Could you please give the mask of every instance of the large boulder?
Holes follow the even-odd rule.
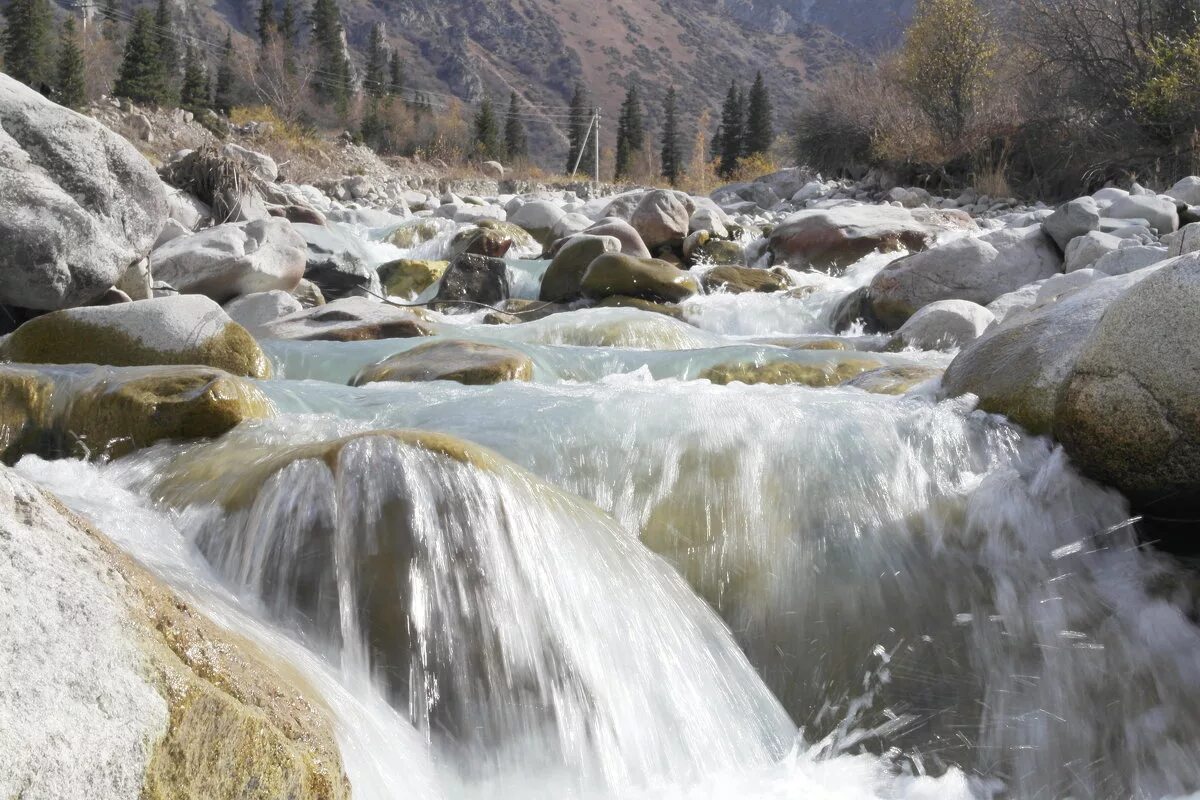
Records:
[[[173,239],[153,252],[151,260],[154,279],[166,282],[183,294],[203,294],[221,303],[242,295],[275,290],[293,291],[305,274],[308,253],[305,239],[294,231],[292,224],[280,217],[271,219],[221,225],[190,236]]]
[[[1047,234],[1053,239],[1060,249],[1065,252],[1072,239],[1100,229],[1100,208],[1092,197],[1081,197],[1061,205],[1048,217],[1042,223]]]
[[[0,726],[4,768],[0,773],[0,796],[165,800],[169,798],[339,800],[351,797],[328,710],[302,676],[244,638],[228,633],[119,549],[108,538],[16,472],[0,466],[0,684],[7,724]]]
[[[1136,505],[1154,516],[1195,518],[1200,509],[1200,317],[1200,252],[1175,259],[1123,294],[1110,305],[1085,342],[1058,399],[1054,432],[1076,464],[1091,477],[1120,489]]]
[[[975,225],[965,213],[953,211],[910,210],[888,206],[858,205],[796,212],[769,234],[769,249],[775,263],[786,263],[797,268],[808,267],[832,271],[844,268],[873,252],[920,251],[930,246],[940,232],[953,229],[972,229]]]
[[[234,321],[212,300],[201,295],[176,295],[115,305],[76,308],[57,311],[30,320],[0,342],[0,359],[27,363],[64,364],[82,363],[117,366],[179,365],[190,364],[210,366],[239,376],[268,377],[271,371],[267,358],[249,333]]]
[[[581,281],[581,288],[585,296],[594,299],[602,299],[615,295],[634,297],[655,301],[677,302],[700,292],[699,284],[694,277],[666,262],[655,259],[640,259],[615,253],[609,253],[600,256],[591,262]]]
[[[982,410],[1004,415],[1034,433],[1055,434],[1055,416],[1060,395],[1091,332],[1110,304],[1132,286],[1160,268],[1149,268],[1131,274],[1099,280],[1053,303],[1031,311],[1012,314],[1007,320],[964,348],[951,363],[943,379],[943,387],[949,397],[969,393],[977,396]]]
[[[1120,248],[1102,256],[1093,263],[1092,267],[1095,271],[1112,276],[1125,274],[1145,268],[1190,251],[1182,251],[1178,252],[1160,247],[1150,246],[1133,246]],[[1197,237],[1197,249],[1200,249],[1200,237]],[[1200,234],[1199,226],[1195,233]]]
[[[406,338],[433,335],[434,329],[420,313],[420,309],[407,309],[358,297],[341,299],[292,314],[262,326],[259,330],[263,338],[305,341],[363,341],[396,338]]]
[[[1132,195],[1118,198],[1102,211],[1102,215],[1107,218],[1123,220],[1144,220],[1160,234],[1167,234],[1176,231],[1179,227],[1179,217],[1176,205],[1171,199],[1152,195]]]
[[[524,204],[508,217],[508,221],[520,227],[531,235],[544,246],[548,246],[556,237],[554,232],[555,228],[565,213],[560,206],[546,200],[533,200]]]
[[[382,289],[377,272],[371,265],[371,256],[360,239],[340,227],[294,224],[293,229],[303,237],[307,245],[307,256],[304,277],[318,286],[326,299],[337,299],[347,297],[382,296]]]
[[[583,277],[593,260],[604,254],[622,252],[621,242],[616,237],[584,234],[579,234],[568,239],[560,247],[543,276],[540,288],[539,299],[549,302],[562,302],[577,299],[582,294],[581,285]]]
[[[690,217],[689,209],[680,199],[675,192],[664,190],[655,190],[646,193],[639,202],[630,219],[630,223],[652,253],[665,246],[673,247],[680,246],[689,233]]]
[[[293,294],[279,290],[244,295],[224,305],[224,309],[233,321],[243,326],[253,335],[257,336],[264,325],[303,310],[304,306]]]
[[[738,294],[746,292],[762,292],[767,293],[781,291],[789,287],[787,282],[777,274],[767,270],[736,266],[721,266],[705,271],[701,277],[701,283],[707,291],[722,291],[732,294]]]
[[[626,255],[646,258],[651,257],[651,253],[636,230],[627,221],[617,218],[605,218],[586,229],[584,233],[596,236],[610,236],[616,238],[621,244],[620,252]]]
[[[510,297],[510,289],[507,265],[502,259],[472,254],[464,254],[453,260],[442,277],[432,304],[435,309],[477,311],[479,306],[495,306]]]
[[[1077,270],[1090,268],[1101,258],[1121,248],[1122,239],[1111,234],[1099,231],[1093,231],[1071,240],[1065,250],[1064,272],[1073,272]]]
[[[1200,176],[1189,176],[1182,179],[1166,191],[1166,195],[1183,204],[1190,206],[1200,205]]]
[[[880,271],[871,282],[869,294],[874,315],[891,328],[897,328],[922,307],[938,300],[959,299],[985,305],[1006,293],[1060,272],[1062,263],[1054,244],[1039,226],[1015,229],[1002,229],[978,238],[967,237],[897,260]]]
[[[510,347],[466,341],[446,340],[422,344],[363,369],[352,381],[353,385],[390,381],[403,382],[446,380],[468,385],[489,385],[509,381],[530,381],[533,374],[533,361],[523,353]]]
[[[152,166],[124,139],[93,120],[55,104],[9,76],[0,75],[0,304],[40,310],[59,309],[90,302],[115,284],[130,265],[146,257],[167,220],[167,203],[162,184]]]
[[[924,350],[939,350],[956,349],[978,338],[995,320],[995,315],[985,307],[966,300],[945,300],[932,303],[920,309],[900,327],[890,344],[890,349],[913,348]]]
[[[257,178],[268,183],[272,183],[278,179],[279,171],[276,162],[270,156],[243,147],[234,143],[228,143],[223,146],[221,151],[223,156],[241,162]]]

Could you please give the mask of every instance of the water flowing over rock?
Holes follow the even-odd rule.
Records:
[[[352,296],[294,313],[259,327],[263,338],[302,341],[338,341],[343,342],[426,336],[433,334],[433,326],[419,315],[420,309],[407,309]]]
[[[115,284],[129,266],[146,256],[167,219],[167,204],[160,180],[149,163],[128,142],[95,121],[54,104],[7,75],[0,75],[0,161],[5,163],[0,186],[0,304],[46,310],[65,308],[93,300]]]
[[[786,281],[778,275],[770,271],[734,266],[721,266],[704,272],[701,278],[701,283],[707,291],[723,290],[731,293],[754,292],[772,292],[784,290],[788,285]]]
[[[524,353],[511,348],[464,341],[437,341],[420,345],[391,357],[360,372],[353,381],[354,385],[388,381],[417,381],[446,380],[468,385],[487,385],[513,380],[531,381],[533,374],[533,363]]]
[[[664,261],[656,259],[638,259],[615,253],[607,253],[593,260],[584,274],[581,283],[581,288],[584,295],[594,299],[601,299],[615,295],[631,296],[656,301],[677,302],[699,292],[699,285],[694,277]]]

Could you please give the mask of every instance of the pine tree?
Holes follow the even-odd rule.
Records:
[[[82,108],[86,101],[86,92],[84,72],[84,59],[77,39],[74,18],[69,15],[63,24],[58,53],[57,74],[55,98],[58,103],[66,107],[78,110]]]
[[[664,103],[664,120],[662,133],[661,170],[662,176],[673,186],[677,184],[681,171],[682,163],[677,114],[677,100],[676,91],[673,87],[668,90]]]
[[[180,94],[180,107],[197,114],[210,107],[209,82],[207,71],[194,49],[189,47],[186,52],[185,57],[183,81]]]
[[[644,148],[644,124],[640,99],[636,84],[628,89],[621,107],[618,123],[616,159],[614,174],[617,180],[629,177],[632,170],[634,156]]]
[[[295,0],[284,0],[280,14],[277,30],[277,35],[285,47],[293,47],[299,34],[299,25],[295,5]]]
[[[276,33],[274,0],[261,0],[260,7],[256,19],[257,31],[261,45],[267,47]]]
[[[340,113],[345,113],[351,90],[351,66],[345,53],[344,32],[336,0],[315,0],[309,16],[312,35],[312,45],[316,52],[316,70],[318,74],[314,83],[320,96],[324,99],[335,103]]]
[[[578,161],[580,171],[586,173],[590,172],[595,159],[586,152],[592,115],[587,90],[581,85],[577,83],[570,104],[568,139],[569,149],[566,170],[570,174],[575,168]]]
[[[766,154],[770,149],[774,138],[772,124],[772,109],[768,92],[761,71],[757,75],[749,94],[748,110],[746,119],[745,146],[745,155]]]
[[[524,160],[528,155],[527,141],[523,123],[520,116],[521,108],[519,98],[515,91],[510,94],[510,102],[505,123],[504,149],[506,158],[510,163]]]
[[[175,32],[169,0],[158,0],[154,18],[159,56],[166,77],[168,89],[172,87],[179,70],[180,55],[175,37]]]
[[[227,115],[231,112],[234,105],[236,89],[235,52],[233,46],[231,30],[227,36],[221,55],[221,60],[218,67],[215,91],[213,99],[213,108]]]
[[[105,0],[101,10],[101,15],[104,19],[103,30],[103,34],[105,38],[111,41],[118,37],[119,29],[119,22],[118,15],[120,11],[119,7],[118,0]]]
[[[11,0],[4,11],[6,26],[3,35],[4,71],[12,77],[32,87],[40,89],[50,83],[54,76],[54,63],[52,51],[52,17],[48,0]]]
[[[719,174],[725,178],[730,177],[736,169],[738,161],[743,154],[743,117],[741,92],[735,83],[731,83],[722,110],[720,139],[721,143],[720,153]]]
[[[493,160],[499,158],[501,154],[500,133],[496,117],[490,99],[485,94],[474,120],[474,144],[476,153],[486,160]]]
[[[159,38],[155,32],[155,19],[149,9],[137,9],[125,46],[123,59],[113,91],[114,96],[127,98],[134,101],[156,105],[165,104],[169,98],[169,88],[165,69],[159,48]]]
[[[384,29],[382,23],[378,23],[372,27],[369,40],[366,61],[366,66],[363,84],[364,90],[373,97],[380,98],[388,93],[389,85],[388,69],[389,65],[389,54]]]
[[[399,96],[404,93],[406,80],[404,64],[398,53],[393,51],[389,63],[389,70],[388,93],[394,96]]]

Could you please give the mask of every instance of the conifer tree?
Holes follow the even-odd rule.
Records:
[[[363,87],[368,94],[375,98],[381,98],[389,92],[389,54],[384,29],[382,23],[377,23],[373,27],[369,38]]]
[[[485,160],[493,160],[501,157],[500,133],[496,117],[489,97],[485,95],[477,112],[474,119],[474,142],[476,153]]]
[[[101,15],[104,19],[103,32],[104,37],[109,40],[115,40],[119,31],[119,18],[118,20],[119,7],[118,0],[105,0],[101,9]]]
[[[774,138],[772,124],[772,109],[768,91],[760,70],[757,75],[750,91],[747,111],[744,150],[746,155],[765,154],[770,150]]]
[[[256,19],[257,31],[260,43],[263,47],[267,47],[275,35],[277,31],[275,20],[275,16],[274,0],[261,0],[260,7]]]
[[[743,153],[743,118],[741,93],[735,82],[732,82],[726,96],[722,109],[720,141],[721,142],[718,172],[724,178],[730,177],[736,169],[737,163]]]
[[[168,90],[172,88],[179,69],[180,56],[175,37],[175,32],[169,0],[158,0],[154,18],[159,56],[166,78]]]
[[[299,24],[294,0],[283,0],[277,28],[277,35],[285,47],[293,47],[299,34]]]
[[[644,124],[640,98],[636,85],[631,85],[627,92],[621,107],[618,123],[616,161],[614,173],[617,180],[628,177],[632,171],[634,156],[644,148]]]
[[[568,135],[568,157],[566,167],[568,174],[574,170],[577,162],[581,171],[588,174],[594,163],[594,157],[583,151],[588,143],[587,139],[592,117],[587,90],[581,84],[577,84],[570,103],[570,113]]]
[[[312,46],[315,50],[317,78],[314,82],[320,97],[336,104],[340,113],[345,113],[351,90],[351,66],[345,53],[344,32],[336,0],[315,0],[309,16],[312,38]]]
[[[213,108],[227,115],[231,112],[235,101],[236,84],[235,59],[231,30],[227,36],[221,55],[221,60],[218,67],[215,91],[213,98]]]
[[[399,96],[404,93],[406,80],[404,64],[398,53],[393,51],[390,58],[389,67],[388,93],[394,96]]]
[[[134,101],[156,105],[165,104],[169,98],[169,89],[166,72],[159,48],[159,38],[155,32],[155,17],[149,10],[143,8],[136,11],[125,46],[123,59],[119,69],[118,78],[113,89],[114,96],[127,98]]]
[[[11,0],[4,11],[6,27],[3,33],[4,71],[17,80],[39,90],[50,83],[54,76],[54,63],[52,49],[52,17],[48,0]]]
[[[209,92],[210,87],[206,68],[193,48],[188,47],[185,55],[183,81],[180,94],[180,107],[197,114],[209,108],[211,103]]]
[[[68,15],[62,27],[58,53],[56,89],[55,98],[58,103],[66,107],[78,110],[82,108],[86,101],[86,91],[84,71],[84,58],[77,39],[74,18]]]
[[[661,171],[662,176],[673,186],[677,184],[682,168],[682,161],[677,114],[677,99],[675,87],[671,87],[668,91],[664,103],[664,120],[662,132]]]
[[[506,159],[510,162],[516,162],[525,159],[528,154],[527,141],[523,123],[520,116],[521,108],[518,95],[515,91],[510,94],[510,101],[505,124],[504,149]]]

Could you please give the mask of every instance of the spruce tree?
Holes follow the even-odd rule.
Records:
[[[221,55],[221,60],[218,67],[215,91],[213,99],[213,108],[227,115],[231,112],[234,105],[236,89],[235,54],[233,45],[231,30],[227,36]]]
[[[137,9],[125,46],[123,59],[119,69],[118,78],[113,89],[114,96],[127,98],[135,102],[161,105],[167,102],[170,94],[166,72],[159,48],[159,38],[155,32],[155,18],[149,9]]]
[[[48,0],[11,0],[4,11],[6,26],[3,35],[4,71],[15,79],[40,90],[51,82],[54,76],[54,63],[52,49],[52,17]]]
[[[168,89],[172,88],[180,66],[180,55],[175,36],[175,30],[169,0],[158,0],[155,12],[154,23],[156,30],[159,57],[166,77]]]
[[[504,149],[506,159],[510,162],[517,162],[526,158],[528,154],[527,141],[523,123],[520,116],[521,108],[518,95],[515,91],[510,94],[510,102],[505,123]]]
[[[389,54],[384,29],[382,23],[378,23],[372,27],[368,44],[363,89],[374,98],[381,98],[388,93],[389,85]]]
[[[183,80],[180,95],[180,107],[197,114],[209,108],[211,101],[209,95],[209,81],[206,70],[194,48],[188,47],[185,56]]]
[[[295,5],[295,0],[284,0],[280,14],[277,30],[277,35],[284,46],[290,48],[294,46],[299,33],[299,25]]]
[[[388,93],[394,96],[399,96],[404,93],[406,80],[404,65],[398,53],[393,51],[389,63],[389,70]]]
[[[770,150],[774,138],[772,124],[772,111],[769,93],[760,70],[757,75],[749,94],[748,110],[747,112],[744,150],[746,155],[765,154]]]
[[[733,174],[743,153],[743,124],[742,97],[736,83],[731,83],[722,110],[720,139],[721,143],[718,173],[726,179]]]
[[[57,74],[55,98],[58,103],[66,107],[77,110],[81,109],[86,103],[86,93],[83,55],[77,39],[74,18],[69,15],[63,24],[58,53]]]
[[[497,159],[501,156],[500,133],[496,117],[489,97],[485,96],[474,119],[474,143],[476,153],[487,161]]]
[[[339,113],[345,113],[351,92],[351,66],[346,56],[343,37],[344,31],[336,0],[315,0],[309,16],[312,38],[312,45],[315,50],[317,74],[314,81],[319,97],[336,104]]]
[[[111,42],[118,38],[119,30],[119,20],[118,15],[120,11],[118,0],[104,0],[100,10],[100,15],[104,21],[102,27],[103,37]]]
[[[641,151],[644,146],[644,124],[640,99],[636,84],[628,89],[621,107],[618,123],[616,157],[614,175],[617,180],[627,177],[631,174],[635,155]]]
[[[662,148],[661,155],[662,175],[673,187],[678,181],[682,167],[682,161],[677,114],[677,99],[675,87],[671,87],[668,91],[664,103],[664,119],[661,142]]]
[[[274,0],[262,0],[256,17],[256,31],[262,46],[267,47],[276,33]]]

